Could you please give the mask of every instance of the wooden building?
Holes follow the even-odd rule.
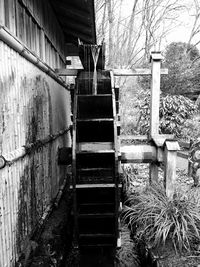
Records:
[[[93,0],[0,0],[0,267],[10,267],[15,265],[22,253],[24,253],[34,232],[44,219],[61,188],[66,182],[66,167],[58,164],[58,148],[71,146],[70,126],[71,122],[70,115],[71,109],[69,84],[56,75],[55,69],[66,67],[66,56],[77,55],[78,38],[85,43],[96,43],[95,33],[94,6]]]

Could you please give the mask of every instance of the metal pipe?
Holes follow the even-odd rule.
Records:
[[[11,164],[15,161],[23,157],[28,154],[34,149],[36,149],[43,146],[48,143],[65,134],[71,129],[71,124],[67,129],[59,131],[55,134],[50,135],[45,138],[41,140],[38,140],[34,143],[32,143],[28,144],[6,154],[0,155],[0,169],[2,169],[7,165]]]
[[[35,55],[23,44],[7,30],[4,26],[0,25],[0,40],[1,40],[25,58],[30,62],[36,66],[40,69],[47,74],[61,85],[68,90],[69,90],[68,86],[67,85],[62,78],[57,75],[53,69],[49,67],[46,63],[42,62],[42,60]]]

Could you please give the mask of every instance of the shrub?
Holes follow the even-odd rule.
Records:
[[[185,121],[184,126],[181,133],[182,138],[187,141],[191,141],[195,142],[199,139],[200,135],[200,119],[199,114],[198,116],[194,116],[193,118],[186,120],[186,123]]]
[[[132,239],[130,237],[130,233],[126,226],[124,225],[122,228],[122,244],[121,248],[117,250],[116,255],[116,266],[119,267],[137,267],[141,266],[138,253],[137,250],[136,245]]]
[[[133,194],[129,196],[127,201],[128,205],[124,209],[123,219],[130,224],[132,230],[136,231],[137,238],[147,240],[152,247],[156,247],[165,245],[165,242],[171,240],[176,251],[183,252],[184,249],[190,251],[193,243],[200,240],[200,202],[198,197],[193,194],[191,190],[186,193],[180,190],[175,193],[173,200],[170,201],[167,197],[163,188],[157,185],[147,187],[141,194]]]
[[[181,132],[184,126],[185,121],[190,118],[196,112],[196,107],[194,103],[190,99],[180,95],[167,95],[165,96],[161,96],[160,103],[160,123],[159,127],[160,133],[165,134],[173,134],[178,137],[181,137]],[[148,134],[150,125],[150,92],[143,92],[143,98],[140,103],[140,120],[138,124],[139,134]]]

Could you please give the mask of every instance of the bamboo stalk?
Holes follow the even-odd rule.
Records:
[[[36,56],[24,45],[16,38],[9,33],[4,26],[0,25],[0,39],[17,52],[22,56],[35,65],[40,69],[46,73],[50,76],[65,88],[68,90],[70,89],[68,87],[62,78],[58,76],[57,75],[53,69],[44,63]]]
[[[65,130],[62,130],[55,134],[47,136],[45,139],[36,141],[35,143],[32,143],[25,146],[23,146],[6,154],[2,155],[0,155],[0,162],[2,162],[2,164],[0,164],[0,169],[5,167],[4,163],[5,164],[11,164],[21,158],[30,153],[31,153],[32,150],[37,149],[44,146],[48,143],[53,141],[59,137],[67,133],[70,129],[70,127]]]

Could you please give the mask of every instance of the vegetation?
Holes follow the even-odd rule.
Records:
[[[122,228],[122,245],[120,249],[118,251],[117,249],[116,258],[116,266],[119,267],[137,267],[141,266],[138,253],[137,250],[136,245],[130,237],[130,232],[125,224]]]
[[[148,187],[140,194],[130,194],[127,200],[123,218],[130,226],[132,230],[136,228],[136,236],[141,240],[145,239],[153,247],[157,248],[160,246],[164,246],[166,242],[172,242],[176,251],[182,252],[186,250],[189,251],[192,249],[194,244],[200,242],[200,200],[198,195],[193,194],[191,190],[186,192],[179,190],[176,192],[172,201],[167,198],[164,189],[157,185]]]
[[[167,46],[165,50],[164,61],[164,65],[169,71],[168,75],[163,76],[161,84],[161,88],[162,92],[167,93],[173,94],[190,95],[190,96],[199,94],[200,90],[200,67],[199,69],[200,64],[199,60],[200,56],[198,49],[193,45],[185,43],[180,42],[176,43],[174,42]]]
[[[187,119],[191,119],[192,115],[196,112],[196,108],[195,104],[188,98],[180,95],[168,95],[164,96],[161,96],[160,105],[160,133],[165,134],[173,134],[178,137],[180,137],[182,133],[181,133],[185,126],[184,124]],[[146,134],[149,132],[150,120],[150,93],[151,92],[147,91],[142,93],[142,97],[143,96],[139,106],[140,112],[140,117],[138,125],[139,133],[142,134]]]

